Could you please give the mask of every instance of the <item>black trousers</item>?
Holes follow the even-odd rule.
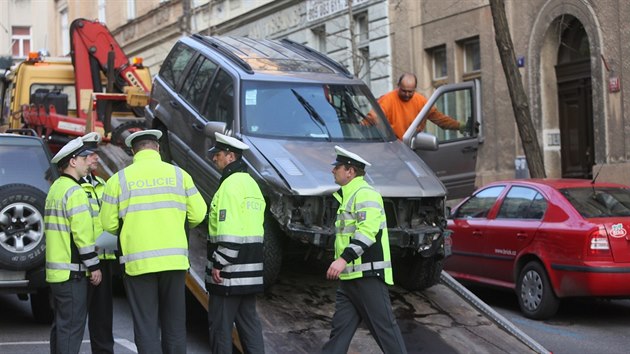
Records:
[[[54,319],[51,330],[50,341],[50,350],[51,354],[66,354],[79,353],[83,338],[87,314],[88,290],[89,283],[86,276],[71,278],[64,282],[50,284],[53,297],[53,303]]]
[[[264,344],[262,332],[262,326],[256,310],[256,294],[248,294],[246,295],[236,295],[224,296],[210,295],[209,301],[208,312],[209,336],[211,353],[216,354],[232,354],[232,330],[235,324],[245,354],[264,353]]]
[[[407,352],[401,333],[393,313],[387,285],[377,277],[368,277],[350,280],[342,280],[336,293],[336,307],[332,322],[332,329],[329,340],[322,349],[322,353],[347,353],[352,339],[361,321],[365,323],[382,351],[386,354],[393,353],[402,354]]]
[[[114,354],[113,321],[112,277],[112,268],[117,265],[117,261],[100,259],[102,278],[101,283],[97,286],[89,285],[89,300],[90,298],[88,317],[88,326],[90,338],[91,349],[93,354]]]
[[[134,331],[135,343],[139,354],[186,354],[186,318],[185,295],[185,277],[186,271],[182,270],[151,273],[135,276],[124,275],[123,280],[134,323]]]

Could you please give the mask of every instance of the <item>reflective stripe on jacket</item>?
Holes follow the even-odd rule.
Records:
[[[81,179],[81,186],[87,194],[90,203],[94,227],[94,232],[97,239],[103,235],[103,229],[101,224],[100,215],[101,202],[105,186],[105,180],[100,177],[91,174],[91,182],[85,178]],[[116,259],[115,250],[113,249],[97,249],[99,259],[108,260]]]
[[[221,184],[214,196],[212,201],[209,215],[208,262],[206,269],[206,286],[208,291],[217,295],[244,294],[263,292],[263,250],[264,218],[266,204],[258,185],[247,172],[237,172],[228,176]],[[213,267],[221,270],[222,283],[215,284],[210,273]]]
[[[346,268],[340,275],[340,280],[346,280],[372,276],[381,277],[388,285],[393,285],[393,278],[386,218],[381,195],[365,182],[364,177],[358,176],[341,188],[341,193],[337,192],[333,195],[340,203],[335,224],[336,229],[335,248],[335,258],[342,257],[348,262]]]
[[[135,275],[172,270],[185,270],[189,268],[188,255],[188,243],[185,227],[186,219],[192,229],[204,220],[207,209],[206,204],[194,184],[190,175],[180,168],[161,161],[160,154],[156,150],[147,149],[135,153],[133,164],[118,172],[107,181],[102,201],[101,214],[102,227],[106,231],[119,236],[120,254],[120,263],[124,265],[126,275]]]
[[[94,244],[95,240],[92,215],[87,196],[77,181],[67,175],[62,175],[52,184],[46,199],[45,214],[44,218],[45,224],[46,252],[46,280],[52,284],[69,280],[71,271],[78,272],[88,270],[94,271],[100,267]]]

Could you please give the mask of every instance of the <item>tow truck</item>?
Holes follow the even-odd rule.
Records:
[[[44,57],[37,53],[30,53],[28,58],[13,67],[4,67],[5,71],[0,84],[3,106],[0,124],[10,129],[32,129],[46,141],[53,153],[71,139],[95,130],[104,137],[104,142],[123,147],[124,139],[129,132],[144,128],[143,107],[147,104],[151,86],[151,77],[148,69],[142,65],[141,59],[129,60],[104,23],[82,19],[75,19],[70,26],[70,36],[71,50],[70,57],[54,58]],[[117,169],[125,166],[114,162],[112,168]],[[121,159],[111,158],[116,161]]]

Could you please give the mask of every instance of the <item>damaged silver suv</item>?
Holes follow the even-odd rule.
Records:
[[[331,194],[339,188],[332,177],[330,164],[335,158],[334,145],[340,145],[363,156],[372,163],[365,178],[383,195],[397,282],[409,289],[423,289],[438,283],[444,259],[450,251],[445,219],[445,187],[432,171],[412,149],[436,150],[438,146],[436,137],[419,132],[408,146],[397,139],[369,89],[362,81],[353,77],[343,66],[324,55],[295,42],[193,35],[177,42],[166,59],[154,81],[150,103],[145,109],[149,127],[163,131],[162,156],[187,170],[208,202],[218,187],[221,175],[206,153],[214,143],[214,131],[234,136],[251,146],[243,156],[267,200],[268,209],[265,224],[265,283],[271,285],[279,272],[286,238],[298,241],[304,246],[312,248],[309,254],[318,255],[333,248],[335,235],[334,222],[337,203]],[[369,111],[376,111],[376,119],[366,118]]]

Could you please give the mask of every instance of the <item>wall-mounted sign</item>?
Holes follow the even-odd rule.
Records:
[[[307,8],[307,21],[314,21],[332,14],[339,12],[348,8],[347,0],[310,0],[306,2]],[[365,3],[369,0],[352,0],[352,6],[354,6]]]

